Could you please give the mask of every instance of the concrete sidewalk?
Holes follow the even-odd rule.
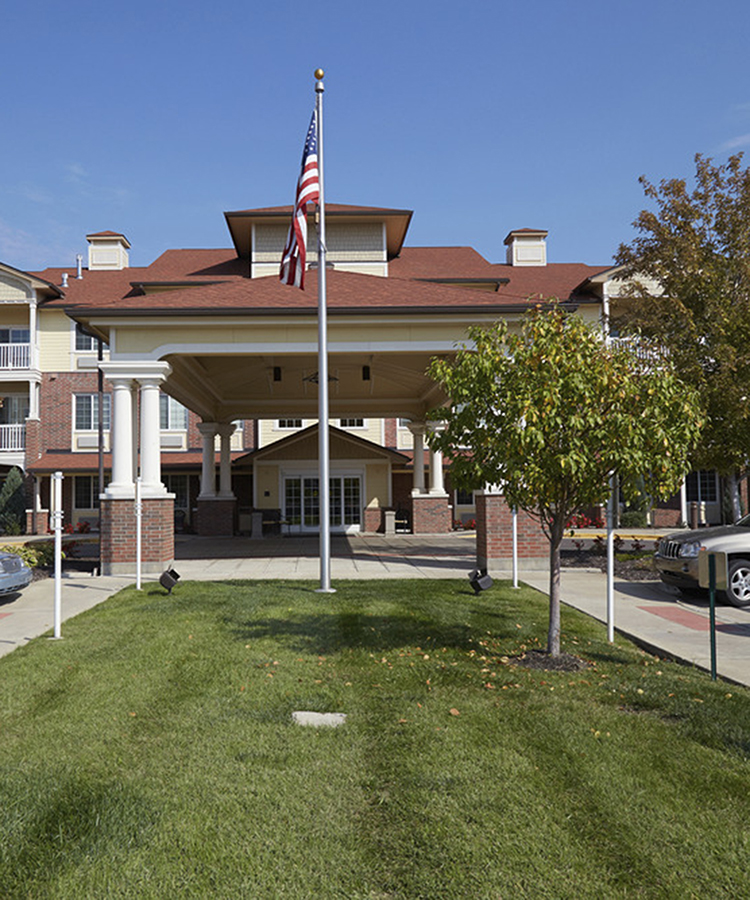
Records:
[[[615,578],[614,625],[617,632],[635,640],[655,653],[690,663],[710,672],[709,601],[700,597],[686,601],[676,590],[656,581],[627,581]],[[717,603],[716,617],[717,675],[750,687],[750,610]],[[606,624],[606,574],[593,569],[563,568],[561,578],[561,594],[564,603],[586,613]],[[547,595],[549,591],[549,574],[539,572],[521,574],[521,580]]]

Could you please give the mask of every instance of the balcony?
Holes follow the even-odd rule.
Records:
[[[0,424],[0,452],[24,451],[25,447],[25,424]]]
[[[30,343],[0,343],[0,370],[28,369],[30,365]]]

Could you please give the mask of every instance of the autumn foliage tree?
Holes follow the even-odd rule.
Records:
[[[667,351],[677,372],[698,394],[706,423],[692,463],[695,468],[711,468],[730,476],[746,465],[750,443],[750,170],[742,166],[742,153],[719,165],[700,155],[695,157],[695,184],[690,188],[684,179],[667,179],[654,186],[645,177],[640,180],[652,208],[641,212],[633,224],[639,233],[630,244],[620,246],[617,259],[634,301],[621,326],[650,339]]]
[[[430,439],[451,461],[451,480],[460,487],[474,487],[478,484],[502,485],[509,505],[537,517],[550,542],[550,610],[548,652],[560,655],[560,547],[569,518],[607,499],[609,478],[615,474],[634,491],[638,485],[656,498],[673,494],[687,468],[689,455],[699,432],[695,395],[677,378],[670,364],[646,366],[630,352],[606,347],[600,331],[588,327],[579,315],[569,315],[556,302],[528,313],[518,332],[510,332],[505,322],[469,331],[474,345],[463,347],[453,360],[433,359],[429,372],[451,398],[450,405],[433,412],[433,417],[444,422],[445,428]]]

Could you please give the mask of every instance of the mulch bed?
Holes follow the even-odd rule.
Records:
[[[638,581],[658,580],[658,576],[654,567],[652,553],[646,556],[624,559],[615,559],[614,571],[615,577],[627,580]],[[607,564],[607,556],[592,550],[561,550],[561,563],[564,568],[578,567],[589,568],[598,568],[601,572],[606,572]]]

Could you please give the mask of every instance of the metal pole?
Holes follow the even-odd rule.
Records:
[[[512,568],[513,588],[518,589],[518,532],[517,521],[518,517],[517,510],[512,510]]]
[[[317,69],[315,73],[316,81],[316,112],[319,183],[318,238],[318,409],[319,429],[319,512],[320,534],[320,585],[318,592],[330,593],[335,591],[331,586],[330,559],[330,502],[329,445],[328,363],[326,285],[326,248],[323,150],[323,70]]]
[[[57,471],[52,474],[52,512],[54,524],[54,638],[61,639],[61,594],[62,560],[62,485],[63,475],[61,471]]]
[[[142,548],[142,512],[143,508],[141,490],[142,492],[142,479],[139,475],[136,480],[135,489],[135,507],[136,529],[136,589],[141,591]]]
[[[710,621],[710,662],[711,678],[715,681],[717,677],[716,627],[715,606],[716,574],[716,558],[715,554],[709,554],[708,558],[709,576]]]
[[[614,643],[614,528],[616,493],[615,478],[613,475],[610,479],[610,492],[607,505],[607,598],[606,602],[607,610],[607,638],[609,643]]]

